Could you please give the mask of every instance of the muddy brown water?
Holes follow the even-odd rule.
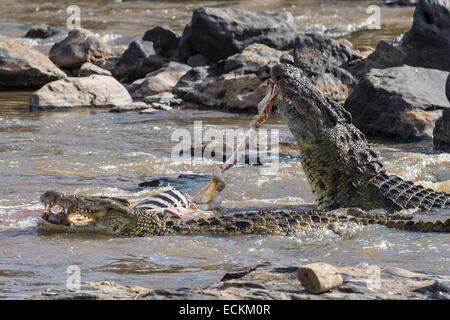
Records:
[[[28,92],[2,91],[0,98],[0,298],[20,298],[49,287],[66,284],[68,267],[75,264],[81,268],[81,280],[108,280],[149,287],[171,288],[207,285],[218,280],[228,271],[239,270],[266,261],[281,266],[323,261],[338,265],[356,264],[394,266],[432,273],[450,274],[450,235],[410,233],[374,226],[358,230],[352,238],[345,238],[326,232],[313,236],[242,236],[236,237],[180,236],[136,238],[114,238],[92,235],[41,235],[36,228],[40,207],[38,197],[44,190],[51,189],[87,194],[123,196],[132,199],[143,198],[149,191],[136,189],[139,183],[161,176],[176,176],[181,173],[210,174],[215,162],[172,161],[171,150],[176,143],[170,139],[174,130],[184,128],[192,131],[194,119],[223,130],[230,128],[245,128],[251,116],[213,111],[187,110],[149,115],[109,113],[105,110],[76,110],[58,113],[28,113]],[[342,34],[358,28],[367,16],[365,12],[369,1],[241,1],[202,1],[180,2],[136,1],[117,3],[110,1],[77,1],[82,9],[82,25],[93,29],[118,47],[154,25],[168,25],[180,32],[189,19],[193,8],[201,5],[230,6],[250,9],[289,10],[295,15],[300,26],[309,31],[330,30],[336,34]],[[228,186],[223,195],[224,205],[233,206],[312,203],[313,198],[299,161],[282,160],[277,176],[261,176],[260,167],[242,166],[232,169],[227,177]],[[380,152],[388,170],[403,177],[443,191],[450,191],[450,154],[433,154],[430,140],[422,143],[406,145],[376,144],[375,148]],[[0,4],[0,32],[2,36],[21,37],[32,23],[62,23],[66,20],[65,7],[73,2],[21,1],[2,0]],[[412,8],[386,8],[382,7],[383,29],[375,31],[365,30],[346,36],[358,46],[375,44],[381,39],[389,40],[408,29],[411,22]],[[288,127],[276,116],[265,127],[280,130],[281,137],[289,137]],[[52,43],[34,40],[33,44],[45,51]]]

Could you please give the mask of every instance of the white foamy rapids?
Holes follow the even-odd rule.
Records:
[[[431,154],[398,152],[394,154],[394,158],[384,162],[388,173],[396,174],[404,179],[409,180],[435,190],[443,192],[450,192],[450,177],[447,169],[450,168],[450,154],[446,153],[438,154]],[[402,162],[401,166],[397,165]]]
[[[45,208],[40,204],[27,204],[29,205],[6,206],[0,206],[0,232],[4,231],[8,231],[18,229],[24,229],[29,228],[35,226]]]

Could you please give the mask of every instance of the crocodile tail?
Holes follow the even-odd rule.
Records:
[[[379,195],[383,196],[383,204],[386,209],[390,211],[396,211],[404,209],[416,208],[428,210],[435,208],[450,208],[450,194],[442,192],[438,192],[420,185],[416,185],[412,182],[406,181],[399,177],[394,175],[381,174],[374,177],[370,183],[374,183]]]
[[[391,219],[387,220],[380,220],[379,223],[389,228],[392,228],[402,230],[418,232],[433,232],[450,233],[450,218],[444,221],[439,220],[433,221],[425,221],[421,220],[417,221],[411,220],[395,220]]]

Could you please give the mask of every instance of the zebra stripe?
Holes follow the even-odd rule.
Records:
[[[183,194],[177,190],[173,189],[170,189],[163,192],[155,194],[144,200],[139,203],[135,208],[157,209],[175,207],[182,207],[189,208],[189,202],[187,198]]]

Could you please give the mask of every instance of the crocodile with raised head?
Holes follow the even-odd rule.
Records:
[[[338,208],[357,207],[366,210],[377,208],[383,208],[390,212],[412,208],[429,210],[435,208],[450,208],[450,194],[434,191],[404,180],[397,176],[387,174],[376,152],[371,149],[363,133],[352,124],[352,115],[340,105],[321,94],[302,74],[300,70],[289,64],[276,64],[271,71],[271,76],[277,87],[279,103],[278,107],[297,141],[300,153],[301,163],[318,204],[318,209],[326,211]]]
[[[353,223],[361,225],[376,224],[381,224],[389,227],[411,231],[434,232],[450,232],[450,219],[444,222],[438,221],[414,221],[412,216],[403,214],[389,215],[377,212],[367,212],[352,207],[343,212],[334,211],[326,212],[320,212],[306,208],[264,209],[230,209],[226,212],[219,214],[206,215],[195,218],[188,218],[196,215],[191,213],[181,219],[182,210],[194,210],[197,214],[199,209],[186,207],[150,208],[131,206],[126,199],[75,195],[67,195],[54,191],[47,191],[41,197],[41,202],[47,206],[47,210],[44,214],[40,224],[41,229],[45,231],[68,232],[80,232],[99,233],[122,236],[144,236],[178,234],[213,234],[226,235],[259,234],[265,235],[308,234],[327,228],[337,231],[340,223]],[[60,212],[51,212],[54,207],[60,207]]]

